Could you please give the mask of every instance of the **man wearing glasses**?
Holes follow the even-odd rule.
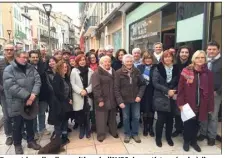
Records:
[[[6,67],[14,60],[14,45],[11,43],[7,43],[4,48],[4,58],[0,60],[0,95],[1,103],[3,114],[4,131],[7,138],[5,144],[7,145],[11,145],[13,144],[12,133],[12,128],[11,119],[9,117],[6,106],[6,102],[4,93],[3,84],[3,72]]]

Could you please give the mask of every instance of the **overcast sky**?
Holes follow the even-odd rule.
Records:
[[[67,15],[71,18],[73,19],[74,23],[74,24],[78,25],[80,23],[76,20],[74,19],[78,19],[79,15],[79,3],[52,3],[52,10],[56,12],[61,12]]]

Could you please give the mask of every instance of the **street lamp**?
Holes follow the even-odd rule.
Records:
[[[9,38],[10,41],[10,37],[12,30],[7,30]]]
[[[64,36],[65,30],[63,29],[60,31],[62,32],[63,40],[63,48],[65,47],[64,44],[65,46],[64,41]]]
[[[48,34],[49,38],[48,36],[49,40],[49,54],[51,54],[51,50],[50,37],[50,16],[52,8],[52,5],[50,4],[43,4],[43,6],[45,10],[46,14],[48,18],[48,30],[49,36]]]

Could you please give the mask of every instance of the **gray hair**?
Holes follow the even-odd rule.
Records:
[[[111,58],[108,56],[104,56],[100,58],[99,63],[101,66],[104,62],[104,61],[108,60],[107,59],[111,61]]]
[[[28,54],[28,52],[21,50],[16,50],[14,54],[15,57],[20,57],[21,54]]]
[[[156,42],[155,44],[154,42],[153,48],[155,48],[155,46],[160,44],[163,48],[163,44],[160,42]]]
[[[130,60],[134,61],[134,59],[132,55],[130,54],[126,54],[124,55],[122,60],[123,64],[125,63],[127,59],[132,59]]]
[[[141,49],[139,48],[135,48],[132,50],[132,54],[135,54],[133,53],[137,52],[141,53]]]

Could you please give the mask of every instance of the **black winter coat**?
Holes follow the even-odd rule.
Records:
[[[116,60],[112,65],[112,68],[116,71],[122,67],[122,62],[120,60]]]
[[[154,88],[152,82],[153,71],[156,66],[157,65],[152,65],[151,70],[150,68],[149,80],[150,78],[149,83],[146,87],[143,97],[140,104],[141,106],[141,113],[142,111],[145,115],[145,113],[149,115],[149,113],[153,115],[154,114],[153,105],[153,98]],[[139,64],[137,68],[140,70],[141,74],[143,74],[145,69],[145,65],[141,64],[140,66]]]
[[[168,98],[168,91],[172,89],[175,90],[177,89],[178,84],[178,80],[179,70],[177,66],[178,65],[173,65],[172,76],[170,83],[167,83],[166,79],[167,77],[165,68],[163,64],[161,63],[159,63],[156,67],[153,72],[152,82],[154,87],[154,93],[153,106],[155,111],[168,112],[177,113],[177,110],[176,101],[170,98]]]

